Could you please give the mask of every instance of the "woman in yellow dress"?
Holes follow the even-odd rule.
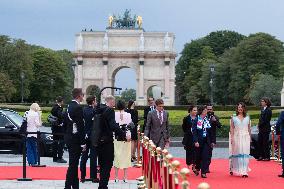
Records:
[[[116,138],[114,141],[114,157],[115,177],[115,182],[118,182],[118,172],[119,168],[124,170],[124,175],[123,182],[127,183],[127,169],[132,166],[131,165],[131,141],[127,142]],[[118,112],[115,112],[115,119],[116,123],[118,123],[120,127],[124,127],[132,123],[131,116],[131,114],[124,111],[125,107],[125,103],[120,100],[117,102],[117,106]],[[126,135],[131,135],[130,130],[126,131]]]

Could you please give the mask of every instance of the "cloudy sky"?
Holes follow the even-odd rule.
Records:
[[[35,44],[57,50],[64,49],[74,50],[74,34],[85,28],[102,31],[107,27],[107,19],[110,14],[122,14],[125,9],[131,9],[132,14],[142,15],[143,19],[143,28],[147,31],[167,31],[174,32],[176,36],[175,47],[177,53],[180,53],[185,43],[204,36],[213,31],[220,30],[233,30],[242,34],[247,35],[258,32],[264,32],[269,33],[284,42],[284,0],[0,0],[0,34],[9,36],[13,38],[20,38],[25,40],[31,44]],[[136,86],[135,82],[129,82],[128,78],[134,76],[134,72],[124,69],[119,71],[116,77],[118,86],[125,88],[132,88]]]

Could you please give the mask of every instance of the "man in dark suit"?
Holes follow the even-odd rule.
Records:
[[[209,122],[211,126],[211,130],[212,136],[216,136],[216,132],[217,128],[221,128],[221,124],[219,120],[219,117],[214,114],[213,106],[210,104],[208,105],[207,106],[207,113],[208,111],[207,115]],[[215,140],[215,144],[212,145],[212,148],[210,148],[209,155],[209,164],[208,168],[207,173],[210,173],[209,167],[211,163],[213,148],[216,144],[216,142]]]
[[[81,178],[81,182],[85,182],[86,172],[86,164],[89,157],[90,157],[90,177],[92,181],[92,182],[97,183],[100,181],[97,177],[97,155],[95,149],[95,148],[91,143],[91,132],[93,124],[93,122],[95,107],[97,106],[96,99],[94,96],[90,96],[86,99],[87,105],[83,110],[83,114],[85,123],[85,129],[86,137],[85,135],[86,143],[86,150],[82,152],[81,160],[80,164]],[[90,150],[90,154],[89,156],[89,152]]]
[[[278,175],[280,177],[284,178],[284,159],[283,161],[284,155],[284,111],[282,111],[280,115],[276,124],[276,133],[279,137],[280,134],[280,142],[281,150],[282,166],[282,174]]]
[[[110,175],[110,172],[113,165],[114,157],[113,131],[114,133],[120,137],[125,139],[126,137],[127,141],[130,141],[131,137],[132,136],[126,136],[126,133],[122,131],[117,123],[116,124],[115,117],[115,113],[113,109],[115,106],[115,99],[114,97],[110,95],[105,98],[106,106],[102,107],[97,110],[96,109],[96,113],[101,114],[104,120],[102,123],[101,128],[101,132],[98,146],[96,147],[96,151],[98,156],[100,168],[100,174],[99,189],[107,189],[108,187],[108,183]]]
[[[143,115],[144,120],[144,124],[142,132],[144,132],[146,127],[147,121],[147,116],[149,112],[155,110],[155,103],[154,98],[150,97],[148,99],[148,105],[150,106],[145,107],[144,110],[144,117]]]
[[[72,92],[73,99],[71,103],[68,105],[64,119],[65,135],[65,141],[67,145],[69,153],[69,165],[66,176],[65,189],[79,189],[78,168],[79,161],[82,149],[84,151],[86,147],[85,136],[84,126],[83,111],[82,107],[80,106],[80,102],[82,102],[84,97],[84,95],[81,88],[74,88]]]
[[[165,147],[169,147],[170,138],[168,117],[169,117],[168,113],[164,109],[164,103],[162,99],[157,99],[155,102],[156,106],[156,110],[151,111],[148,113],[146,126],[145,131],[145,136],[149,137],[157,147],[161,147],[163,150]]]
[[[52,107],[51,114],[57,118],[57,122],[52,124],[53,143],[52,145],[53,149],[53,162],[62,163],[66,163],[68,162],[61,157],[63,157],[64,139],[63,132],[64,134],[63,126],[62,128],[63,122],[63,99],[60,95],[56,100],[56,104]]]
[[[270,108],[271,104],[270,100],[267,98],[265,97],[261,99],[261,107],[262,105],[261,114],[259,120],[258,127],[259,131],[258,136],[258,146],[260,154],[259,155],[258,161],[268,161],[270,160],[270,156],[269,137],[271,131],[271,127],[270,123],[272,115],[272,112]]]

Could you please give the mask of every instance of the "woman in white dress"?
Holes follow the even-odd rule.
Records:
[[[132,166],[131,165],[131,141],[127,142],[128,141],[120,141],[120,139],[115,139],[114,142],[114,157],[115,177],[115,182],[118,182],[118,170],[123,168],[124,172],[124,176],[123,180],[126,184],[127,180],[127,169]],[[118,112],[115,112],[115,116],[116,124],[117,122],[120,126],[125,125],[123,126],[128,125],[132,122],[131,118],[131,114],[124,111],[125,107],[125,103],[120,100],[117,102],[117,106]],[[130,131],[127,131],[126,135],[131,135]]]
[[[230,150],[231,154],[230,155],[230,174],[233,175],[233,174],[240,175],[244,178],[248,177],[248,173],[250,170],[248,166],[249,162],[250,155],[250,149],[251,133],[250,124],[251,126],[249,115],[248,117],[246,107],[244,103],[240,102],[237,106],[236,111],[236,116],[232,116],[231,122],[230,125]]]

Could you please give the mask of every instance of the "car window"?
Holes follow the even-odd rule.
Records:
[[[12,114],[8,114],[9,119],[13,121],[16,125],[21,126],[23,121],[23,117],[16,113],[10,113]]]
[[[4,127],[12,124],[5,116],[1,115],[0,116],[0,128],[6,128]]]

